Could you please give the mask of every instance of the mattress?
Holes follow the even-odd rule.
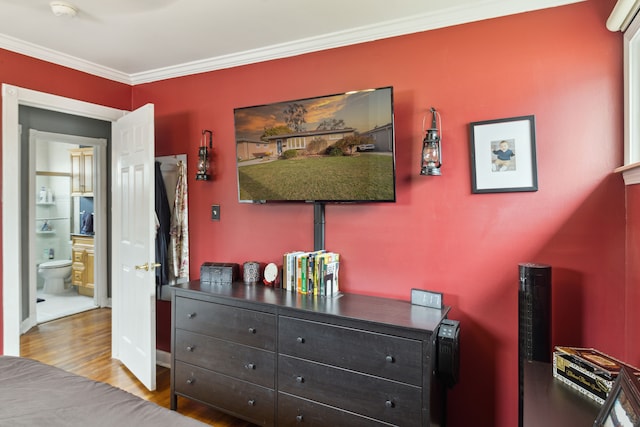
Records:
[[[197,427],[205,424],[138,397],[123,390],[104,383],[98,382],[31,359],[8,356],[0,356],[0,426],[44,426],[48,427],[97,426],[115,426],[158,427],[162,426],[181,427]]]

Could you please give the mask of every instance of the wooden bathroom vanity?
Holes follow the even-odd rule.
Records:
[[[82,295],[94,297],[94,239],[92,235],[71,234],[72,244],[72,284],[78,287],[78,293]]]

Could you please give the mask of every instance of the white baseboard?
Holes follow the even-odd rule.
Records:
[[[37,321],[35,319],[35,315],[29,317],[21,322],[20,329],[20,335],[21,335],[27,332],[33,327],[37,325]]]
[[[171,353],[161,350],[156,349],[156,365],[162,366],[163,367],[170,368],[171,366]]]

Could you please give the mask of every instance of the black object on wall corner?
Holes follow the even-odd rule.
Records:
[[[519,283],[518,302],[519,322],[518,338],[519,344],[518,350],[519,364],[519,425],[522,426],[523,416],[523,377],[524,361],[530,361],[551,362],[552,355],[551,340],[551,266],[531,263],[519,264]]]

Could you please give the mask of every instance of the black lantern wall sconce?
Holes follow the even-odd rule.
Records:
[[[441,150],[441,139],[436,118],[441,119],[435,108],[431,107],[432,119],[432,123],[431,128],[427,130],[423,141],[421,161],[421,168],[420,175],[425,175],[440,176],[441,174],[442,159]]]
[[[199,148],[198,153],[198,163],[197,167],[196,180],[201,181],[206,181],[211,179],[210,166],[210,158],[212,147],[212,131],[208,130],[203,130]],[[208,141],[206,140],[208,135]]]

